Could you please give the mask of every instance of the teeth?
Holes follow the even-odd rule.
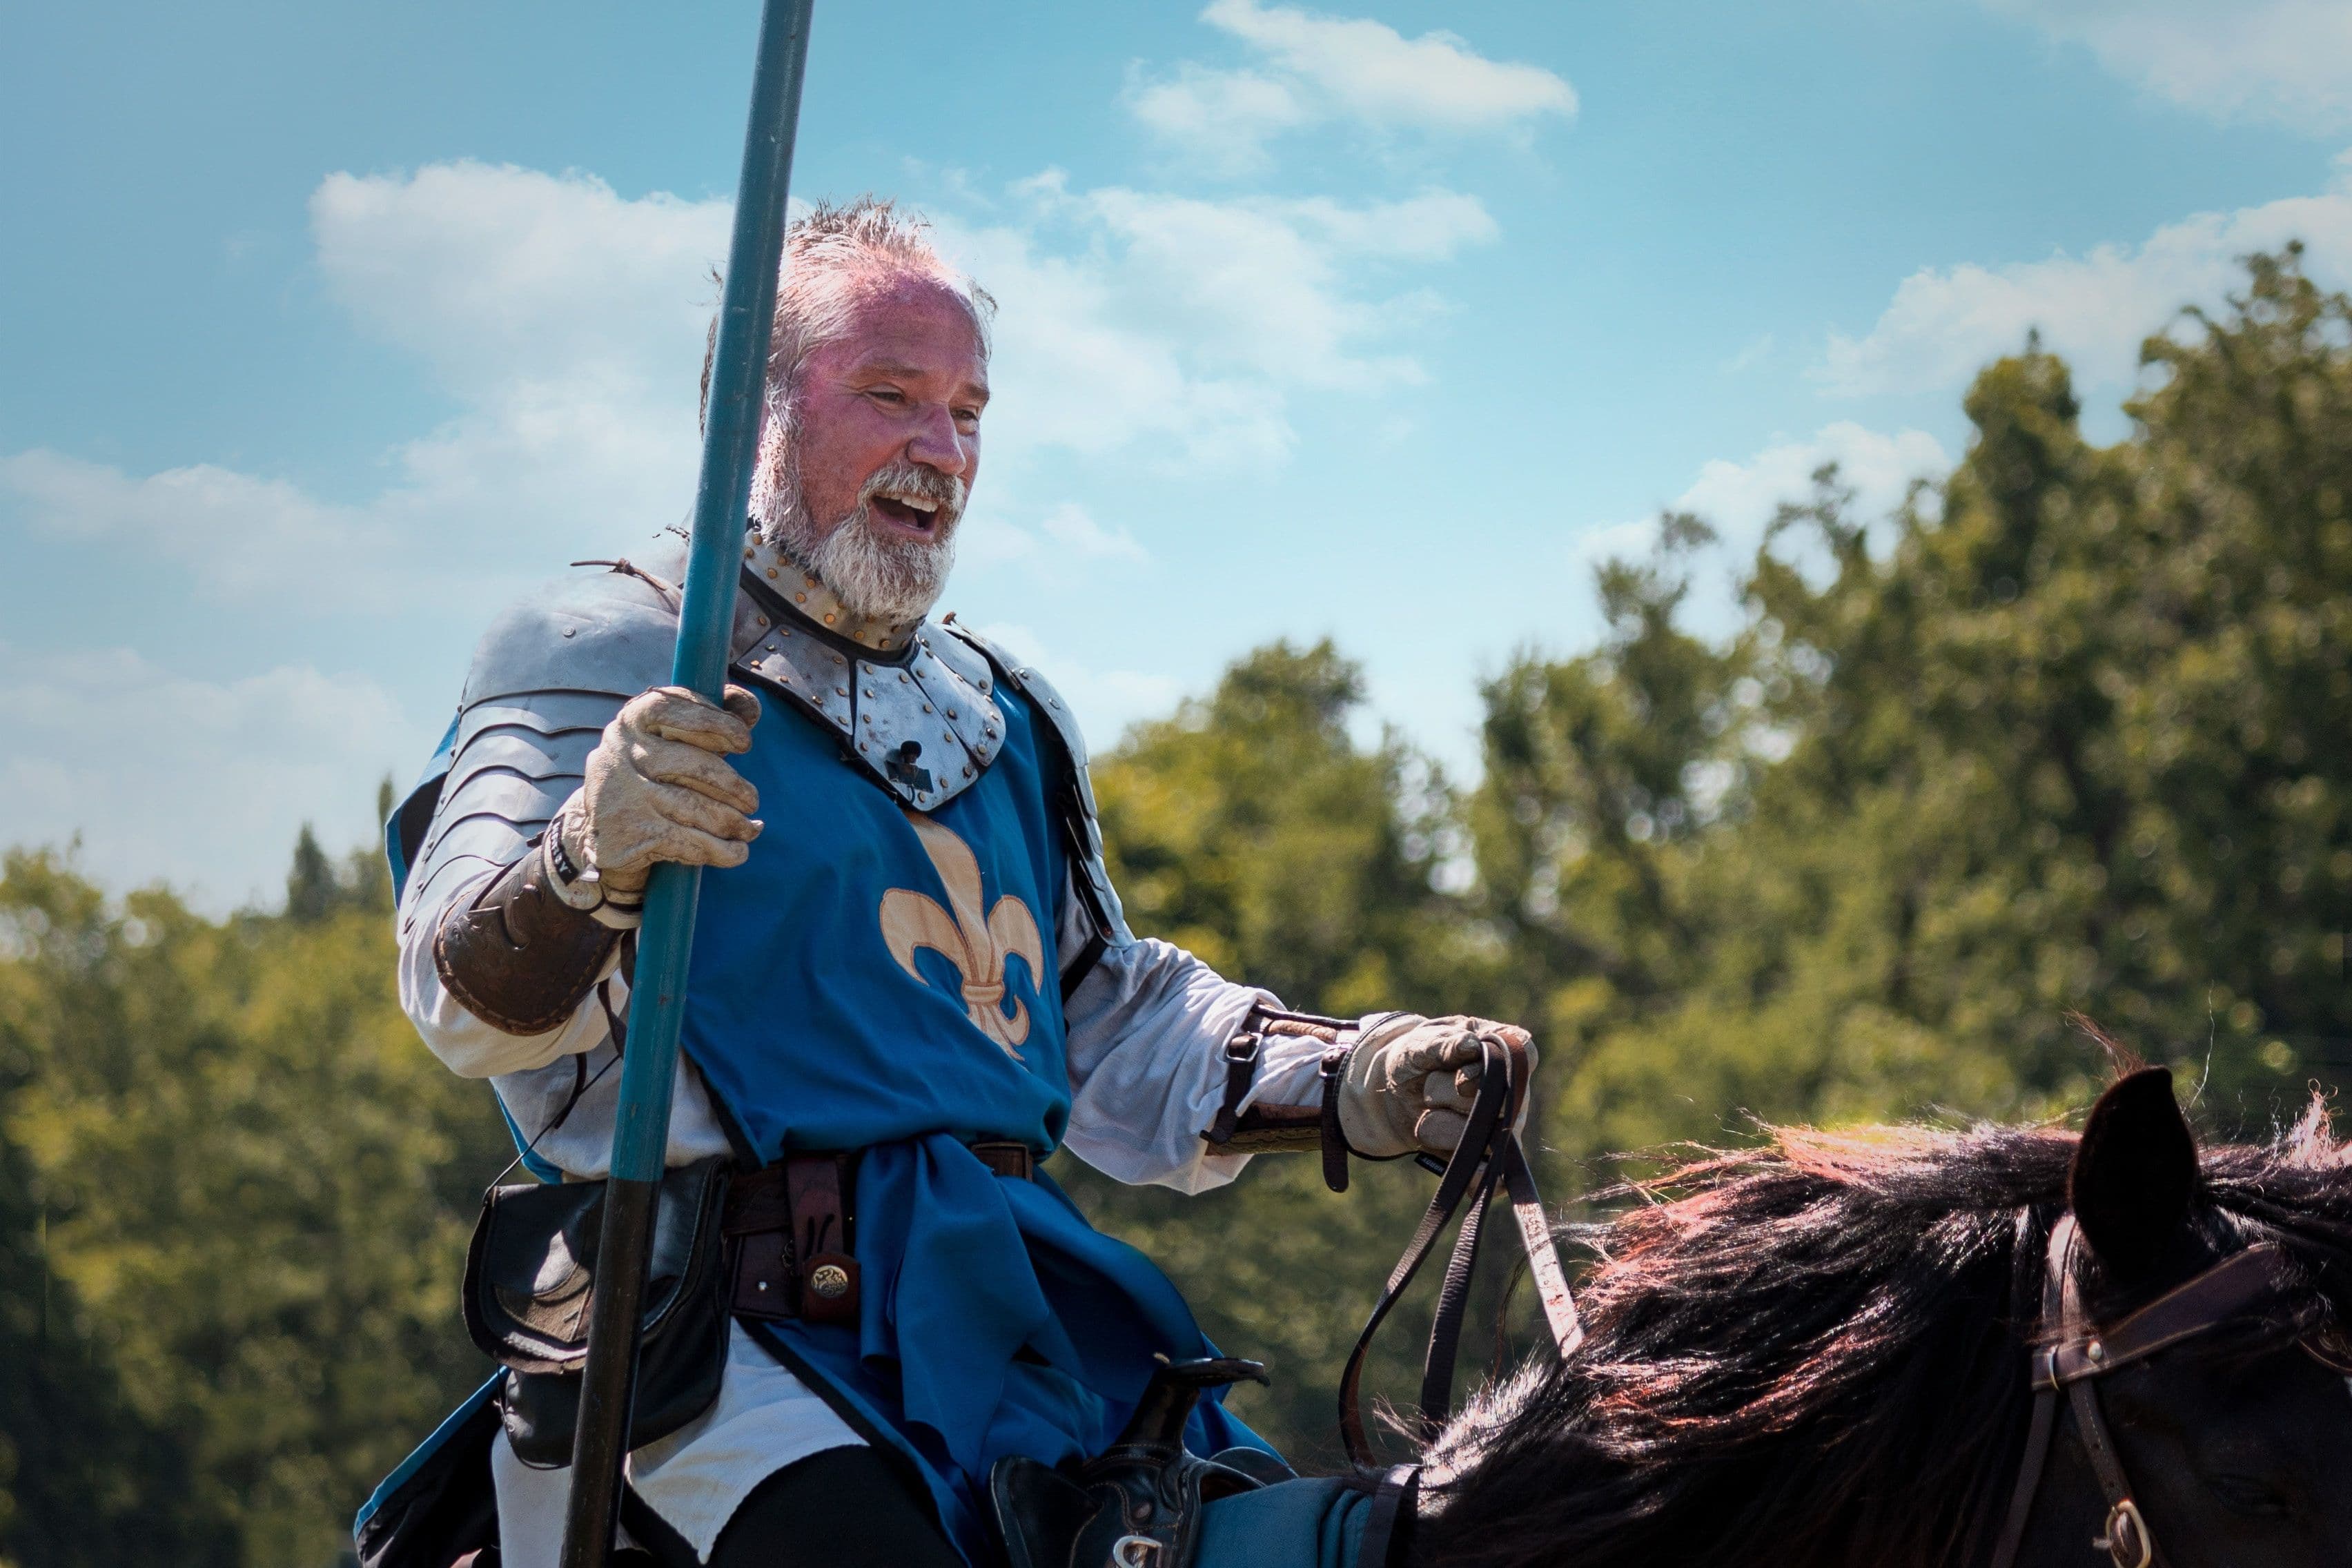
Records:
[[[934,500],[929,498],[905,494],[887,493],[882,497],[916,510],[928,512],[938,510],[939,503]]]

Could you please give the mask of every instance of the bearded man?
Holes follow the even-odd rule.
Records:
[[[1159,1359],[1213,1356],[1174,1288],[1139,1253],[1094,1231],[1037,1164],[1059,1146],[1117,1179],[1198,1191],[1231,1180],[1256,1150],[1329,1144],[1372,1158],[1452,1149],[1480,1072],[1468,1021],[1387,1013],[1351,1022],[1305,1019],[1170,944],[1131,935],[1107,872],[1078,727],[1045,679],[963,626],[932,620],[982,455],[992,301],[935,254],[921,226],[871,200],[814,211],[788,237],[724,706],[665,684],[677,620],[678,550],[576,572],[510,608],[482,639],[444,753],[395,823],[402,1003],[430,1047],[457,1073],[490,1079],[530,1167],[547,1181],[593,1182],[607,1172],[637,905],[656,862],[704,866],[667,1164],[722,1172],[719,1221],[667,1278],[718,1269],[720,1330],[682,1405],[647,1350],[623,1518],[635,1549],[665,1564],[943,1565],[984,1560],[986,1477],[1006,1455],[1054,1462],[1098,1453],[1130,1417]],[[554,1563],[568,1481],[568,1448],[543,1431],[528,1363],[509,1358],[501,1436],[488,1446],[504,1568]],[[586,1308],[567,1253],[561,1268],[468,1291],[468,1312],[576,1328]],[[1195,1452],[1262,1446],[1213,1398],[1192,1409],[1182,1439]],[[475,1261],[496,1273],[495,1237]]]

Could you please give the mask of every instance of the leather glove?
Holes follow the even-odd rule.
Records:
[[[1528,1071],[1532,1074],[1536,1052],[1525,1029],[1459,1015],[1433,1019],[1412,1015],[1391,1015],[1371,1025],[1352,1052],[1339,1088],[1340,1128],[1352,1150],[1370,1157],[1391,1157],[1416,1152],[1450,1153],[1461,1140],[1484,1073],[1479,1032],[1489,1032],[1526,1047]],[[1523,1094],[1520,1113],[1523,1121],[1528,1101]]]
[[[726,686],[723,710],[679,686],[656,688],[628,701],[612,721],[585,763],[585,782],[562,809],[561,829],[566,852],[584,868],[593,868],[606,895],[633,902],[641,893],[654,864],[664,861],[720,868],[740,865],[764,824],[749,815],[759,808],[757,791],[721,758],[747,752],[761,709],[757,696],[741,687]]]

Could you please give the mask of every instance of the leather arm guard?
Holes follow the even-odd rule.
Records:
[[[562,1026],[591,990],[624,932],[559,898],[541,847],[537,845],[491,879],[469,906],[449,910],[435,933],[432,956],[444,986],[469,1013],[500,1031],[516,1036],[541,1035]]]
[[[1351,1047],[1341,1038],[1349,1025],[1340,1020],[1262,1009],[1253,1010],[1241,1031],[1225,1046],[1226,1082],[1223,1103],[1212,1126],[1202,1135],[1213,1152],[1233,1154],[1321,1152],[1327,1183],[1337,1192],[1346,1190],[1346,1161],[1349,1152],[1339,1130],[1335,1086]],[[1266,1036],[1310,1037],[1325,1043],[1321,1103],[1309,1106],[1256,1104],[1242,1107],[1255,1081],[1264,1039]]]

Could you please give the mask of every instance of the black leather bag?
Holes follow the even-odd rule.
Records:
[[[489,1190],[468,1251],[463,1296],[466,1322],[476,1345],[507,1369],[499,1399],[505,1431],[518,1457],[534,1466],[570,1464],[586,1354],[605,1186],[594,1182],[500,1186]],[[652,1259],[644,1299],[638,1373],[628,1447],[633,1449],[676,1431],[708,1409],[719,1394],[727,1351],[729,1321],[721,1293],[720,1219],[730,1163],[722,1155],[666,1172],[658,1195]]]

